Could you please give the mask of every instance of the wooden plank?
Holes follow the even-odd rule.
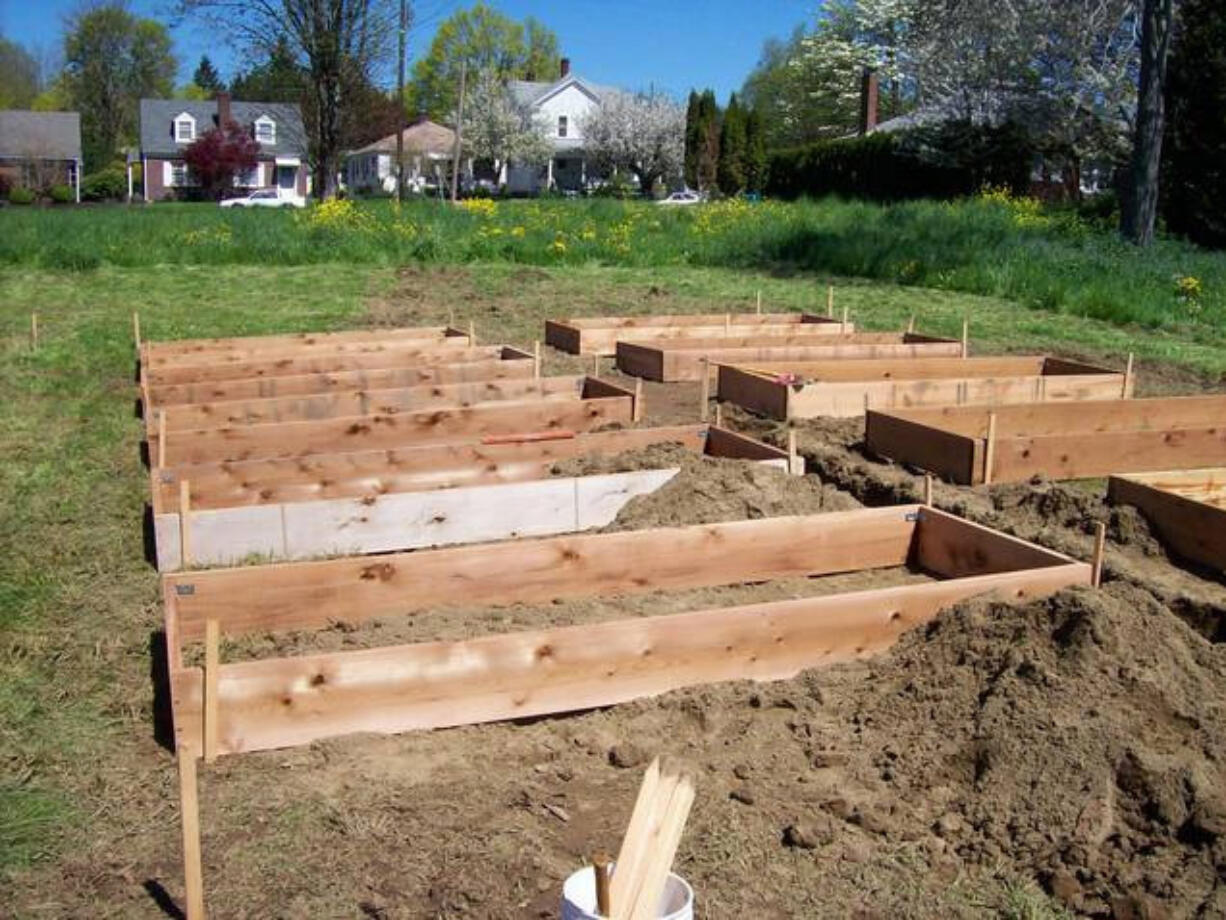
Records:
[[[977,462],[976,451],[978,440],[960,433],[922,424],[901,413],[886,411],[870,410],[867,414],[865,439],[867,449],[876,456],[904,463],[928,471],[953,482],[969,483],[976,479]]]
[[[1036,474],[1055,479],[1068,479],[1104,476],[1114,473],[1125,473],[1220,464],[1226,459],[1226,427],[1215,424],[1211,427],[1140,431],[1120,431],[998,439],[996,463],[996,479],[1001,482],[1026,480]]]
[[[625,373],[663,382],[698,380],[701,372],[701,358],[707,354],[713,362],[722,364],[753,365],[764,363],[807,363],[828,360],[861,359],[905,359],[957,356],[961,347],[958,341],[896,333],[869,333],[865,334],[775,337],[775,341],[759,336],[651,342],[617,342],[617,366]]]
[[[501,379],[525,379],[533,377],[533,363],[530,355],[513,348],[504,348],[499,356],[487,359],[422,365],[410,363],[406,366],[368,370],[305,374],[290,376],[151,386],[145,385],[145,416],[150,415],[153,408],[193,403],[205,403],[288,396],[303,396],[347,390],[371,390],[392,389],[430,384],[441,385]]]
[[[1156,475],[1111,476],[1108,483],[1108,500],[1114,504],[1128,504],[1136,507],[1158,533],[1164,543],[1180,557],[1219,572],[1226,572],[1226,508],[1164,487],[1163,482],[1172,474],[1160,473]],[[1220,488],[1226,468],[1199,472],[1210,485],[1205,487],[1206,494],[1221,496]],[[1180,485],[1186,488],[1189,479],[1198,473],[1185,474]]]
[[[179,479],[191,479],[194,509],[209,509],[342,498],[366,498],[391,493],[521,481],[546,477],[556,462],[582,456],[608,456],[674,442],[688,449],[715,457],[768,461],[781,459],[782,452],[761,442],[700,424],[582,433],[571,438],[539,442],[496,444],[436,444],[381,450],[315,454],[302,457],[185,465],[152,471],[154,512],[173,508],[177,500]]]
[[[758,373],[731,365],[718,365],[716,395],[720,401],[727,401],[757,414],[772,418],[787,420],[792,417],[790,406],[791,398],[797,388],[787,384],[778,384],[771,378]]]
[[[1069,557],[933,508],[923,506],[918,513],[917,532],[912,565],[942,578],[950,579],[1042,568],[1076,561]]]
[[[328,333],[296,333],[280,335],[202,339],[167,340],[147,343],[140,351],[142,368],[160,368],[175,365],[194,365],[218,362],[297,355],[316,355],[337,354],[384,344],[405,345],[410,344],[434,347],[468,347],[468,338],[463,332],[444,326],[410,328],[354,330]]]
[[[205,920],[205,904],[204,900],[196,754],[180,748],[175,755],[178,763],[183,862],[185,881],[185,910],[186,920]]]
[[[1042,568],[853,593],[468,639],[223,665],[219,690],[222,702],[221,752],[230,753],[288,747],[355,732],[392,733],[543,715],[616,704],[685,687],[726,680],[768,681],[791,678],[804,669],[877,654],[891,645],[901,633],[932,618],[942,608],[961,599],[993,591],[1013,600],[1043,595],[1068,585],[1089,582],[1089,565],[1069,563]],[[173,674],[180,703],[175,719],[189,727],[199,721],[200,673],[195,668]]]
[[[490,404],[467,408],[431,410],[389,415],[350,416],[320,420],[170,432],[167,437],[167,463],[171,465],[192,464],[220,461],[302,456],[317,453],[394,448],[403,446],[466,441],[488,435],[558,430],[582,432],[617,422],[629,424],[633,416],[633,394],[627,395],[529,403]]]
[[[531,603],[578,597],[647,592],[902,565],[910,552],[915,505],[634,532],[567,536],[368,557],[292,563],[164,575],[165,589],[175,595],[176,632],[182,641],[201,638],[205,618],[217,617],[227,636],[235,637],[252,632],[317,627],[333,621],[359,622],[380,616],[461,603],[465,605]]]
[[[752,314],[645,315],[626,317],[586,317],[546,321],[546,342],[552,346],[573,354],[613,355],[618,341],[641,341],[695,339],[725,336],[730,330],[758,335],[795,335],[798,325],[811,326],[816,334],[836,334],[854,331],[854,326],[844,327],[829,318],[807,314]]]
[[[169,430],[196,430],[237,425],[311,420],[352,415],[387,414],[436,408],[457,408],[498,402],[529,401],[559,396],[570,397],[581,390],[584,377],[566,376],[540,379],[531,378],[440,384],[391,389],[334,391],[326,394],[266,398],[169,406],[162,410]],[[151,435],[159,431],[159,412],[147,418],[147,430]]]
[[[148,369],[143,378],[154,388],[171,384],[202,383],[259,378],[285,377],[359,370],[372,370],[496,359],[502,357],[502,349],[498,346],[455,347],[411,342],[399,344],[393,342],[380,345],[374,350],[331,355],[307,355],[265,358],[255,357],[235,361],[197,365],[172,365]]]

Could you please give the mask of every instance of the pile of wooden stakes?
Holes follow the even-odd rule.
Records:
[[[674,764],[666,763],[663,768],[658,757],[651,763],[644,777],[620,852],[610,877],[610,859],[598,855],[593,861],[596,878],[597,910],[600,916],[616,920],[657,920],[668,878],[695,795],[693,777]]]

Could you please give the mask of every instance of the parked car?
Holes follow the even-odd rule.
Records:
[[[285,192],[274,188],[256,190],[244,196],[225,199],[219,202],[221,207],[270,207],[274,208],[295,207],[305,207],[305,198],[290,192]]]
[[[699,193],[693,191],[685,190],[672,193],[664,199],[659,200],[658,204],[663,205],[677,206],[694,205],[702,202],[703,198]]]

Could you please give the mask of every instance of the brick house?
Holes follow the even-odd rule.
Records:
[[[80,200],[80,178],[82,157],[79,112],[39,112],[19,110],[1,110],[0,115],[0,171],[12,184],[41,190],[52,185],[65,184],[75,189],[76,201]]]
[[[282,195],[306,197],[310,189],[310,172],[307,162],[307,141],[300,108],[297,104],[233,101],[224,93],[219,93],[215,100],[203,101],[164,99],[141,99],[140,104],[140,148],[138,156],[144,179],[144,196],[146,201],[171,199],[192,188],[194,183],[182,157],[183,151],[203,133],[232,121],[245,128],[260,145],[257,166],[247,174],[235,178],[236,189],[276,188]]]

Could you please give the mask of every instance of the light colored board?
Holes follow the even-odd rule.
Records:
[[[439,341],[457,337],[462,345],[467,338],[458,330],[440,325],[435,326],[376,328],[319,332],[303,332],[267,335],[161,340],[145,340],[142,344],[142,356],[150,360],[164,357],[227,354],[237,351],[253,351],[358,342],[396,340]]]
[[[697,339],[726,336],[730,330],[756,335],[794,335],[797,326],[804,325],[833,334],[844,331],[839,323],[825,317],[803,314],[741,314],[650,315],[627,317],[582,317],[546,321],[546,342],[553,347],[574,354],[614,355],[617,341],[639,341]],[[854,327],[848,327],[845,331],[854,331]]]
[[[153,388],[172,384],[205,383],[256,378],[284,377],[361,370],[371,370],[495,359],[501,357],[501,348],[497,346],[456,347],[408,342],[402,344],[388,343],[373,351],[314,356],[306,355],[264,359],[255,357],[239,361],[198,365],[172,365],[160,368],[149,368],[143,376]]]
[[[154,511],[173,509],[178,496],[178,479],[191,480],[193,508],[202,509],[346,498],[368,498],[390,493],[520,481],[545,477],[557,462],[578,457],[611,456],[659,444],[676,443],[687,449],[713,457],[765,461],[784,459],[783,452],[762,442],[724,430],[691,425],[581,433],[569,438],[535,442],[499,444],[468,443],[431,445],[384,450],[315,454],[299,458],[191,464],[154,470],[151,478]]]
[[[283,515],[280,505],[263,505],[223,509],[193,510],[189,518],[189,541],[193,565],[236,565],[249,560],[275,558],[283,553],[285,539]],[[154,534],[158,569],[162,571],[177,571],[183,567],[181,548],[181,515],[175,511],[154,514]]]
[[[222,461],[304,456],[309,454],[392,448],[415,445],[468,441],[490,435],[561,431],[587,431],[612,423],[630,424],[633,411],[633,394],[529,403],[489,404],[470,408],[430,410],[389,415],[342,417],[320,420],[170,432],[166,441],[167,463],[172,466]]]
[[[532,377],[534,368],[530,355],[513,348],[503,348],[499,356],[474,360],[428,364],[409,363],[402,367],[283,376],[154,386],[143,384],[146,417],[156,408],[195,403],[205,403],[291,396],[305,396],[349,390],[392,389],[432,384],[440,385],[501,379],[527,379]]]
[[[961,347],[958,341],[895,333],[864,333],[866,334],[808,336],[806,341],[781,337],[774,343],[760,337],[748,337],[694,341],[618,342],[616,351],[618,368],[628,374],[666,383],[700,379],[702,356],[708,356],[714,363],[751,366],[763,363],[811,362],[824,360],[903,359],[958,356]]]
[[[319,627],[334,621],[359,622],[382,616],[450,605],[535,603],[579,597],[640,593],[904,565],[910,551],[917,505],[651,530],[545,538],[384,555],[191,572],[163,576],[164,592],[174,596],[175,633],[184,641],[199,639],[205,618],[216,617],[229,637],[258,632]]]
[[[223,665],[220,677],[222,754],[293,746],[356,732],[394,733],[543,715],[611,705],[690,686],[728,680],[770,681],[794,677],[800,670],[877,654],[890,646],[902,632],[930,619],[945,606],[968,597],[993,591],[1010,600],[1039,596],[1069,585],[1089,582],[1089,565],[1069,562],[1051,567],[869,591],[478,638]],[[185,668],[171,677],[178,684],[176,722],[189,727],[199,722],[200,672]]]
[[[949,579],[1043,568],[1056,564],[1075,562],[1070,557],[930,507],[922,507],[918,512],[917,532],[912,565],[942,578]]]
[[[529,401],[559,396],[568,397],[582,390],[584,377],[566,376],[541,379],[493,380],[452,384],[436,384],[394,389],[338,391],[326,394],[169,406],[162,410],[168,430],[188,430],[226,427],[236,425],[312,420],[343,416],[382,414],[438,408],[457,408],[498,402]],[[147,420],[147,430],[151,435],[160,430],[159,413],[154,413]]]
[[[1131,432],[1114,431],[1092,434],[998,439],[995,472],[997,482],[1021,481],[1038,474],[1055,479],[1087,478],[1112,474],[1220,464],[1226,459],[1226,429],[1215,424],[1211,427]]]
[[[1222,507],[1223,485],[1226,469],[1200,471],[1205,484],[1199,493],[1183,494],[1195,473],[1181,473],[1176,491],[1165,486],[1174,478],[1170,473],[1134,476],[1111,476],[1108,485],[1108,498],[1113,503],[1135,506],[1158,533],[1166,545],[1181,557],[1219,572],[1226,572],[1226,508]]]
[[[177,753],[179,781],[183,860],[185,879],[185,910],[186,920],[205,920],[205,906],[203,888],[202,856],[200,828],[198,785],[196,755],[180,748]]]

